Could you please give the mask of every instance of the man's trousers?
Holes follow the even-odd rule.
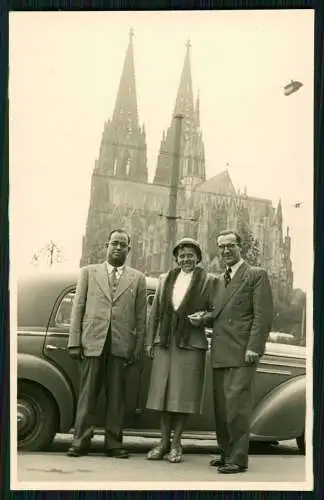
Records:
[[[74,447],[83,449],[89,447],[90,442],[93,435],[94,426],[98,418],[96,418],[96,410],[98,397],[102,384],[104,387],[106,404],[105,411],[105,449],[110,450],[122,447],[122,434],[124,414],[125,384],[127,365],[127,360],[122,358],[111,355],[110,340],[110,331],[107,338],[102,354],[97,357],[86,357],[80,361],[80,387],[76,415],[73,445]]]
[[[254,406],[254,387],[256,371],[256,364],[247,366],[230,368],[213,368],[213,389],[215,421],[217,439],[220,449],[222,459],[229,463],[233,463],[242,466],[248,466],[248,457],[250,430],[251,422]]]

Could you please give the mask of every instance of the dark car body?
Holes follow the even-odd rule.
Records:
[[[65,273],[49,272],[39,273],[20,279],[18,283],[18,365],[17,369],[18,381],[18,445],[19,449],[40,450],[49,445],[56,433],[67,433],[72,431],[74,420],[78,393],[79,371],[79,362],[70,359],[67,349],[70,315],[78,273]],[[304,347],[268,343],[266,351],[257,369],[256,392],[256,403],[251,430],[251,440],[272,442],[296,438],[300,449],[304,453],[305,408],[306,404],[306,368]],[[152,412],[145,409],[152,360],[144,355],[140,362],[129,366],[126,390],[125,434],[154,436],[158,434],[159,426],[159,417],[157,412]],[[187,423],[185,437],[210,438],[215,436],[211,384],[211,370],[209,352],[206,370],[204,401],[202,414],[190,416]],[[104,400],[100,394],[97,411],[96,432],[103,428]],[[157,282],[157,278],[147,278],[148,308],[152,304]]]

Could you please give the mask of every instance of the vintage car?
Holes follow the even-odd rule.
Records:
[[[70,359],[67,348],[70,317],[78,272],[69,274],[53,272],[39,273],[19,279],[18,284],[18,311],[17,404],[18,448],[24,450],[42,450],[49,446],[57,433],[72,433],[78,392],[79,362]],[[251,430],[251,439],[255,441],[279,442],[283,440],[296,439],[300,452],[305,454],[305,443],[304,439],[306,390],[305,371],[305,348],[286,344],[268,343],[266,352],[257,368],[256,395],[256,403]],[[158,413],[145,410],[152,361],[144,355],[142,361],[129,366],[126,400],[125,435],[132,435],[153,437],[158,435],[159,424]],[[200,439],[211,439],[215,437],[214,430],[209,353],[206,371],[205,396],[202,414],[191,416],[188,420],[185,436]],[[156,278],[147,278],[147,297],[149,309],[152,304],[157,282]],[[102,432],[104,398],[100,396],[98,403],[96,428],[95,432]]]

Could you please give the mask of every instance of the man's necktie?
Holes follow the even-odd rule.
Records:
[[[110,275],[110,280],[112,295],[114,295],[116,291],[118,283],[117,270],[116,266],[115,268],[114,266]]]
[[[228,267],[225,272],[224,275],[225,286],[226,288],[229,284],[231,280],[231,275],[232,269],[229,267]]]

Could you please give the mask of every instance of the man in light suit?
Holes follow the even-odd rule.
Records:
[[[107,259],[104,263],[87,266],[81,269],[72,310],[70,332],[68,347],[71,357],[80,360],[80,388],[77,408],[73,443],[68,452],[68,456],[75,457],[87,454],[93,433],[94,414],[98,396],[102,383],[104,383],[106,398],[105,433],[105,455],[120,458],[128,458],[128,453],[122,446],[122,429],[124,413],[124,389],[127,366],[130,362],[138,360],[143,349],[146,326],[146,281],[143,273],[125,265],[126,259],[130,249],[130,238],[126,231],[117,229],[111,232],[108,238],[107,249]]]
[[[202,321],[204,325],[213,324],[211,351],[211,359],[213,371],[213,386],[216,434],[221,454],[220,459],[211,460],[210,465],[217,467],[220,473],[230,474],[247,471],[250,428],[254,405],[254,386],[257,364],[265,349],[265,345],[271,328],[273,316],[273,301],[271,288],[267,273],[264,269],[250,265],[241,258],[241,238],[235,231],[223,231],[217,238],[217,244],[226,267],[224,274],[219,279],[215,296],[215,308],[213,312],[207,313],[200,319],[192,320],[197,324]]]

